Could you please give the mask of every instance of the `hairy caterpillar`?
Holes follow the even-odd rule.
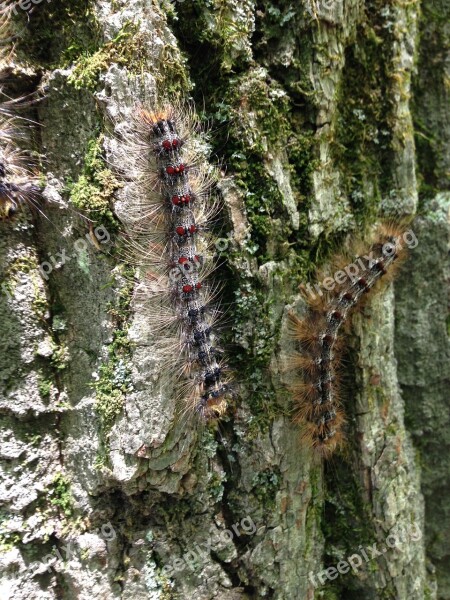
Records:
[[[23,97],[14,100],[8,97],[5,91],[5,86],[10,74],[8,59],[13,51],[10,42],[10,16],[15,4],[11,4],[3,9],[0,18],[0,220],[7,220],[11,218],[25,205],[36,208],[40,192],[27,157],[18,145],[18,141],[23,138],[23,131],[20,130],[19,123],[28,120],[21,118],[17,118],[16,109],[24,107],[28,104]]]
[[[301,320],[293,313],[289,314],[291,336],[299,346],[298,352],[288,358],[286,366],[287,370],[300,371],[300,378],[290,386],[296,408],[294,420],[302,425],[302,440],[325,457],[329,457],[343,441],[343,426],[345,420],[339,392],[339,368],[342,351],[342,340],[340,330],[354,311],[362,306],[366,298],[380,285],[393,278],[406,252],[412,232],[399,226],[381,225],[375,232],[370,244],[359,241],[347,253],[339,255],[333,262],[334,280],[327,276],[323,281],[325,292],[317,285],[313,291],[310,285],[300,287],[310,309],[305,319]]]
[[[151,327],[152,341],[165,356],[166,375],[176,375],[178,395],[184,406],[184,410],[201,416],[206,420],[216,419],[225,413],[231,390],[225,362],[215,336],[220,314],[214,303],[219,289],[208,282],[208,277],[215,268],[211,255],[212,240],[207,228],[218,209],[217,201],[213,200],[210,192],[214,174],[205,162],[192,134],[197,129],[193,111],[164,106],[157,110],[149,111],[141,107],[135,109],[130,126],[119,143],[116,164],[120,164],[120,173],[124,181],[127,206],[124,217],[126,233],[124,239],[127,257],[139,265],[143,275],[136,296],[145,308]]]

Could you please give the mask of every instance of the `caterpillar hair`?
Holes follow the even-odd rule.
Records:
[[[302,286],[302,293],[309,305],[307,316],[302,320],[293,313],[289,314],[291,336],[298,346],[296,353],[287,359],[286,370],[295,372],[294,382],[290,387],[295,407],[294,421],[301,425],[303,441],[326,459],[343,443],[343,428],[345,419],[340,398],[339,374],[342,351],[341,329],[354,311],[361,308],[366,300],[383,284],[392,279],[406,253],[404,237],[406,230],[403,226],[381,225],[376,229],[370,242],[359,241],[353,244],[349,251],[336,257],[331,266],[336,282],[332,290],[324,292],[317,285],[314,294],[310,285],[309,292]]]
[[[19,147],[19,141],[25,137],[23,128],[19,125],[28,120],[17,116],[17,109],[23,108],[29,104],[24,98],[12,99],[7,95],[5,90],[7,81],[10,76],[10,68],[8,64],[8,59],[13,51],[10,42],[10,15],[16,3],[11,3],[3,8],[0,17],[0,220],[9,220],[25,205],[37,209],[40,196],[40,191],[29,158]]]
[[[204,160],[198,137],[194,135],[198,129],[194,110],[165,105],[153,111],[136,106],[130,125],[119,143],[115,163],[120,165],[120,174],[125,183],[126,210],[123,219],[125,226],[124,245],[127,258],[139,266],[142,277],[136,292],[139,305],[145,311],[151,327],[152,341],[164,355],[165,377],[175,376],[178,397],[186,414],[197,414],[207,421],[219,418],[226,412],[229,398],[232,393],[228,371],[217,337],[220,312],[216,302],[219,290],[208,278],[215,268],[212,249],[213,243],[210,226],[218,210],[218,204],[211,191],[217,173]]]

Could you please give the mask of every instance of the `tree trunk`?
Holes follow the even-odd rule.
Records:
[[[2,599],[264,599],[450,599],[449,440],[448,394],[450,354],[448,334],[449,163],[449,0],[303,0],[299,2],[264,0],[154,0],[48,0],[33,7],[22,1],[12,22],[16,35],[8,92],[14,96],[39,90],[42,98],[27,108],[29,141],[43,157],[45,216],[28,213],[1,225],[1,286],[2,522]],[[168,97],[194,97],[202,121],[211,123],[211,151],[228,172],[219,185],[224,201],[220,237],[229,240],[218,272],[228,323],[225,333],[236,384],[236,403],[218,428],[202,428],[178,418],[171,388],[160,384],[161,357],[149,343],[145,315],[132,303],[133,274],[117,247],[123,192],[112,169],[113,125],[139,101],[150,103],[157,89]],[[303,315],[306,307],[297,290],[351,237],[370,227],[382,213],[399,217],[418,214],[411,226],[418,241],[398,279],[355,316],[345,342],[344,402],[347,422],[345,447],[326,463],[317,459],[301,443],[298,426],[293,424],[282,359],[293,350],[285,322],[289,307]],[[73,208],[94,220],[91,230]]]

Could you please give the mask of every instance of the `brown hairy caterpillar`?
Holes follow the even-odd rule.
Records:
[[[205,161],[193,132],[197,131],[195,114],[192,110],[166,105],[152,111],[139,107],[135,109],[129,128],[123,133],[114,162],[120,165],[120,173],[125,185],[124,193],[128,207],[122,219],[125,223],[124,245],[127,258],[139,266],[142,277],[136,296],[146,312],[151,328],[152,342],[164,356],[165,376],[175,377],[177,384],[177,397],[182,402],[184,412],[199,415],[206,421],[216,419],[225,413],[232,393],[222,350],[218,345],[216,333],[220,314],[215,302],[219,289],[208,281],[208,277],[215,268],[212,252],[213,241],[208,227],[219,208],[210,191],[216,174]]]
[[[298,345],[298,352],[288,358],[285,370],[300,372],[299,378],[290,387],[295,407],[294,421],[301,424],[303,442],[327,459],[343,442],[343,427],[345,419],[342,407],[339,388],[339,369],[342,352],[341,327],[347,323],[351,313],[362,307],[366,299],[380,286],[393,278],[406,254],[406,246],[412,247],[407,240],[412,233],[401,226],[381,225],[376,229],[370,242],[357,241],[345,254],[338,255],[331,265],[334,279],[326,276],[323,280],[324,292],[318,284],[313,291],[310,285],[301,287],[302,294],[308,303],[310,308],[306,317],[301,319],[293,313],[289,314],[291,336]]]
[[[40,194],[36,178],[29,160],[25,153],[19,148],[18,142],[25,137],[20,125],[29,120],[17,117],[17,109],[22,108],[30,104],[25,98],[13,99],[9,98],[5,91],[5,86],[10,74],[10,69],[7,62],[13,51],[10,42],[10,15],[16,3],[11,3],[6,7],[2,8],[0,19],[0,220],[9,220],[26,204],[32,208],[38,208],[38,202]]]

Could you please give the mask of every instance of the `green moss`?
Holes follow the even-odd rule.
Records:
[[[122,411],[125,397],[124,392],[120,389],[115,389],[116,383],[112,381],[114,378],[114,371],[110,365],[102,367],[100,371],[101,381],[98,387],[102,388],[101,390],[97,388],[96,395],[96,409],[101,418],[102,426],[105,432],[109,432],[115,421]],[[107,391],[102,391],[104,389]]]
[[[19,256],[10,262],[5,269],[4,276],[5,281],[2,283],[1,290],[7,296],[12,296],[15,288],[17,284],[20,280],[20,276],[24,274],[30,275],[29,280],[33,287],[33,291],[32,308],[39,319],[44,319],[46,311],[48,310],[48,303],[41,286],[41,282],[38,273],[39,266],[37,257],[33,252],[28,254]]]
[[[52,381],[41,378],[39,380],[38,387],[39,393],[42,399],[47,399],[50,395],[51,392],[53,388],[53,383]]]
[[[21,542],[21,538],[20,534],[16,531],[10,530],[7,523],[14,519],[14,515],[8,512],[4,509],[0,509],[0,552],[7,552],[16,547]]]
[[[439,8],[431,2],[423,2],[421,6],[421,11],[419,23],[419,48],[416,75],[413,79],[412,110],[414,125],[417,166],[416,173],[418,179],[420,208],[426,200],[435,196],[438,191],[448,188],[448,173],[445,172],[447,162],[441,158],[446,154],[447,141],[444,130],[443,120],[445,116],[442,106],[448,93],[448,78],[446,78],[446,50],[450,45],[448,33],[448,22],[450,18],[450,9],[446,3],[440,3]]]
[[[62,371],[67,368],[70,359],[69,350],[65,345],[61,345],[57,346],[56,343],[53,348],[53,352],[50,361],[51,366],[57,371]]]
[[[209,497],[213,502],[219,502],[222,500],[224,492],[224,476],[217,472],[213,472],[209,478],[207,487],[208,491]]]
[[[273,250],[268,251],[267,238],[274,233],[274,220],[279,220],[278,235],[278,242],[286,240],[291,232],[289,222],[286,217],[282,196],[274,179],[269,175],[266,164],[269,159],[269,152],[275,152],[286,139],[288,124],[286,116],[288,109],[287,97],[281,89],[272,81],[267,82],[265,72],[261,70],[231,81],[233,96],[225,99],[225,103],[219,106],[220,116],[223,120],[231,121],[231,134],[234,140],[232,151],[227,161],[236,182],[243,194],[248,219],[252,226],[251,236],[255,246],[252,250],[257,253],[258,259],[262,264],[280,254],[280,244],[272,239]]]
[[[12,299],[14,293],[14,289],[15,287],[14,282],[10,280],[11,281],[5,281],[1,283],[0,288],[0,292],[7,300]]]
[[[18,533],[14,532],[10,532],[4,531],[6,532],[0,532],[0,551],[7,552],[18,546],[21,542],[21,537]]]
[[[248,400],[253,416],[248,425],[250,435],[257,435],[260,430],[266,431],[275,415],[280,414],[276,404],[276,395],[269,378],[267,368],[275,346],[277,337],[273,327],[272,303],[267,297],[267,291],[257,280],[247,280],[235,291],[234,308],[234,321],[232,327],[235,339],[245,350],[236,352],[235,361],[240,367],[240,372],[248,390]]]
[[[89,141],[83,167],[83,171],[77,181],[67,185],[67,190],[70,196],[70,200],[74,207],[97,223],[101,222],[105,225],[110,233],[118,230],[118,223],[111,209],[111,204],[114,193],[120,187],[120,183],[115,177],[111,170],[107,168],[103,156],[103,134]]]
[[[72,516],[74,511],[73,500],[70,487],[70,483],[66,476],[59,472],[54,478],[48,490],[47,494],[51,505],[56,506],[62,512],[64,516],[68,518]]]
[[[231,72],[244,67],[252,58],[251,44],[253,7],[247,0],[210,0],[206,3],[202,0],[193,0],[183,6],[183,18],[174,24],[183,32],[182,37],[188,34],[191,43],[195,40],[204,47],[205,51],[201,53],[203,57],[208,54],[219,72]],[[168,10],[169,17],[177,20],[176,10]],[[184,29],[187,23],[189,30]]]
[[[39,267],[38,261],[36,256],[33,252],[29,254],[20,256],[11,261],[5,271],[4,278],[16,278],[17,275],[22,274],[28,274],[37,270]]]
[[[143,69],[145,65],[146,54],[145,49],[145,41],[142,34],[139,30],[139,25],[128,21],[122,28],[114,39],[106,43],[93,53],[85,52],[78,59],[67,81],[77,89],[83,89],[95,90],[101,73],[107,70],[111,64],[115,63],[121,65],[125,65],[130,73],[140,73]]]
[[[43,434],[38,433],[34,433],[27,431],[25,437],[27,442],[35,447],[39,447],[40,444],[43,438]]]
[[[32,308],[35,313],[40,319],[44,319],[49,307],[47,299],[44,292],[36,280],[38,278],[33,278],[32,281],[34,289],[34,293],[32,303]]]
[[[367,19],[358,29],[355,43],[347,48],[343,76],[340,83],[338,103],[335,113],[337,117],[330,134],[333,157],[342,176],[342,185],[351,202],[354,213],[358,221],[363,224],[372,221],[377,213],[381,198],[389,194],[395,187],[392,177],[392,167],[394,155],[392,130],[397,120],[391,88],[393,79],[392,51],[393,43],[388,27],[384,27],[384,20],[388,18],[383,10],[384,4],[375,0],[368,11]]]
[[[272,511],[275,509],[276,501],[276,494],[280,487],[282,479],[279,470],[268,470],[256,474],[252,482],[253,487],[252,492],[256,497],[264,509],[268,511]]]
[[[99,46],[101,38],[100,28],[96,19],[92,0],[59,0],[50,2],[44,2],[34,7],[33,12],[19,11],[18,19],[24,27],[28,30],[23,42],[19,38],[18,49],[19,57],[26,62],[33,61],[36,65],[50,69],[61,67],[66,67],[84,53],[93,53]]]
[[[359,546],[371,547],[377,539],[375,530],[373,528],[372,507],[366,503],[363,496],[364,492],[357,477],[353,471],[352,467],[345,459],[327,466],[326,475],[327,485],[324,516],[321,523],[325,541],[325,568],[336,565],[343,557],[347,557],[359,552]],[[327,584],[326,588],[330,591],[339,591],[339,597],[344,597],[347,592],[359,589],[359,579],[351,569],[350,572],[341,576],[331,584]],[[378,569],[376,559],[364,565],[369,570]]]
[[[188,62],[186,57],[182,54],[177,46],[176,46],[167,41],[161,50],[161,54],[159,58],[161,69],[155,72],[155,78],[160,87],[164,89],[164,92],[168,97],[176,99],[178,96],[181,100],[185,99],[186,95],[192,88],[192,84],[188,76]]]

